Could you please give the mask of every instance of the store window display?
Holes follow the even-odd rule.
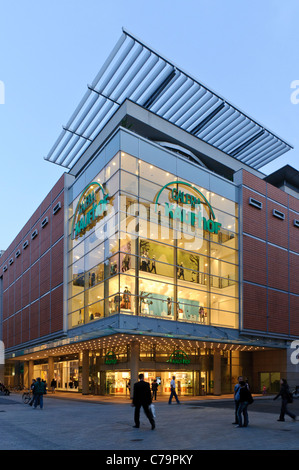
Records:
[[[230,326],[237,325],[238,311],[238,229],[237,204],[199,186],[197,193],[191,183],[181,187],[176,176],[123,152],[114,156],[98,176],[111,197],[106,216],[77,240],[69,240],[69,315],[75,318],[69,322],[72,326],[116,313],[155,316],[175,320]],[[198,198],[199,190],[213,207],[217,218],[222,224],[221,230],[213,233],[188,224],[188,217],[175,220],[162,209],[166,204],[172,204],[172,214],[176,203],[183,211],[181,201],[173,201],[172,196],[181,192]],[[152,209],[158,196],[162,210],[156,212]],[[80,194],[70,206],[70,213],[79,199]],[[203,212],[208,219],[211,214]],[[195,209],[189,205],[189,212]],[[81,298],[74,299],[81,293]]]

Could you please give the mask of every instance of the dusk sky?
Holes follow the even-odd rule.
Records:
[[[7,2],[1,0],[0,53],[0,144],[1,170],[0,175],[1,215],[0,249],[5,250],[16,236],[58,179],[67,170],[44,159],[90,84],[121,35],[123,27],[168,59],[287,142],[295,148],[260,170],[267,175],[288,163],[299,171],[299,63],[298,58],[299,30],[298,26],[299,2],[295,0],[284,2],[269,0],[247,2],[238,0],[205,0],[153,0],[149,2],[132,0],[107,2],[102,0],[66,0],[43,2],[35,0]]]

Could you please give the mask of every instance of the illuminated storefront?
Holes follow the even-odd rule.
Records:
[[[159,395],[168,396],[171,376],[175,375],[180,396],[231,393],[239,375],[247,376],[255,391],[260,391],[263,383],[275,385],[280,374],[289,372],[285,357],[290,341],[299,337],[298,308],[298,285],[295,274],[298,270],[299,210],[297,193],[298,171],[285,169],[278,176],[292,185],[292,193],[287,193],[277,182],[277,174],[267,179],[258,169],[272,158],[272,148],[278,148],[277,154],[289,150],[289,145],[256,123],[213,93],[124,31],[124,36],[103,68],[98,83],[92,86],[75,113],[78,123],[64,130],[46,159],[69,169],[56,184],[0,260],[0,314],[7,359],[6,383],[21,381],[28,385],[37,374],[49,383],[54,378],[60,391],[129,397],[141,371],[151,384],[155,378],[159,383]],[[139,74],[131,74],[130,69],[140,53],[144,60],[135,64]],[[141,62],[154,74],[145,74]],[[113,80],[119,68],[119,80]],[[111,81],[111,89],[104,90]]]
[[[238,268],[238,208],[237,203],[192,182],[182,182],[174,175],[124,152],[118,152],[104,169],[92,179],[88,187],[70,204],[69,269],[69,301],[68,324],[70,328],[120,312],[130,314],[238,328],[239,299]],[[78,235],[74,228],[80,201],[88,199],[89,195],[103,190],[96,183],[104,184],[106,191],[106,210],[97,221],[91,216],[92,222]],[[196,199],[196,204],[189,204],[173,198],[188,183],[188,193],[183,193],[192,201]],[[82,217],[88,218],[88,214],[97,210],[88,204]],[[163,186],[165,180],[170,182]]]

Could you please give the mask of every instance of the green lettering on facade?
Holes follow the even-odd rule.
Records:
[[[94,182],[87,186],[81,195],[74,214],[72,232],[72,237],[75,238],[81,236],[95,224],[98,219],[104,216],[107,209],[107,205],[109,200],[109,195],[104,193],[103,187],[98,183]],[[98,198],[99,190],[101,190],[103,194],[103,198],[98,203]],[[94,187],[99,188],[96,190],[92,189],[88,194],[89,189]]]

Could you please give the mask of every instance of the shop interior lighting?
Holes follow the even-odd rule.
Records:
[[[139,337],[131,335],[117,334],[113,336],[109,336],[87,341],[80,342],[42,351],[31,352],[22,356],[22,360],[30,360],[38,358],[43,353],[44,357],[52,356],[57,359],[63,356],[67,355],[74,358],[79,358],[79,354],[85,350],[89,350],[90,355],[95,354],[95,355],[104,354],[112,349],[118,355],[123,355],[127,353],[127,345],[133,341],[138,341],[140,346],[140,353],[143,354],[155,354],[159,356],[168,355],[178,349],[183,350],[190,355],[207,354],[208,350],[217,349],[221,351],[236,351],[240,349],[244,351],[254,350],[256,351],[266,349],[260,346],[234,344],[220,343],[207,342],[203,341],[174,338],[168,338],[149,336],[143,336]]]

